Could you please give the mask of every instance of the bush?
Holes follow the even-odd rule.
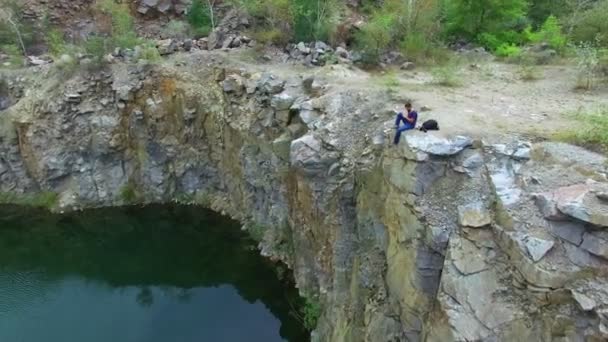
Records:
[[[208,33],[211,29],[212,25],[210,10],[206,4],[201,0],[193,0],[190,7],[188,11],[187,18],[189,24],[196,30],[200,30],[204,28]]]
[[[145,42],[145,43],[139,46],[139,53],[138,60],[141,60],[146,61],[151,63],[155,63],[161,60],[161,56],[156,46],[153,42]]]
[[[279,29],[274,29],[268,28],[270,29],[262,29],[252,32],[252,36],[259,44],[264,44],[284,45],[288,43],[290,39],[289,35],[283,31]]]
[[[591,42],[596,43],[600,46],[604,47],[608,47],[608,0],[600,0],[593,6],[579,15],[572,16],[570,24],[572,28],[572,40],[576,42]]]
[[[190,36],[190,28],[187,22],[177,20],[171,20],[162,30],[161,34],[164,38],[185,39]]]
[[[56,29],[51,29],[48,33],[46,40],[49,50],[50,54],[55,57],[61,56],[63,54],[67,52],[67,47],[64,38],[63,34],[60,30]]]
[[[555,16],[551,15],[547,19],[543,24],[538,32],[531,33],[529,38],[531,42],[536,43],[546,43],[555,50],[559,53],[563,53],[565,51],[567,44],[567,40],[566,36],[562,32],[562,27],[558,20]]]
[[[432,77],[434,83],[442,86],[451,87],[455,87],[461,85],[461,82],[459,72],[459,64],[453,60],[443,65],[435,68],[431,70]]]
[[[517,57],[521,54],[521,48],[513,44],[507,43],[503,43],[503,44],[497,47],[495,51],[495,54],[500,57],[510,58]]]
[[[577,63],[578,74],[576,88],[589,90],[594,86],[600,65],[600,50],[591,43],[584,42],[575,46],[576,59]]]
[[[608,107],[602,107],[594,111],[586,113],[580,113],[573,115],[579,124],[570,130],[555,134],[557,139],[584,146],[596,149],[604,152],[608,152],[608,129]]]
[[[57,193],[52,192],[48,191],[32,194],[0,193],[0,204],[11,204],[25,206],[38,207],[48,209],[52,209],[57,203],[59,197]]]
[[[381,54],[390,44],[392,39],[390,30],[393,26],[395,18],[389,14],[378,13],[373,16],[372,20],[364,26],[356,37],[357,46],[364,52],[364,59],[368,62],[376,62]]]
[[[523,39],[522,32],[525,27],[525,17],[528,3],[524,0],[491,1],[453,0],[445,2],[446,26],[446,33],[451,36],[477,41],[482,44],[487,48],[493,51],[506,44],[521,44]]]
[[[321,306],[316,300],[306,299],[303,308],[301,309],[301,313],[303,320],[303,324],[306,329],[311,330],[315,329],[317,325],[319,319],[321,315]]]
[[[105,55],[110,51],[110,47],[107,39],[103,37],[99,36],[90,36],[84,43],[84,49],[87,54],[90,55],[94,66],[98,66],[102,64],[104,60]]]
[[[4,52],[8,57],[8,62],[11,68],[18,68],[24,66],[24,58],[21,50],[17,45],[13,44],[8,44],[0,46],[0,51]]]
[[[424,0],[412,2],[407,2],[400,0],[386,0],[381,7],[371,6],[371,19],[360,31],[356,37],[356,45],[363,51],[366,62],[375,62],[381,54],[391,47],[397,46],[409,59],[417,61],[434,57],[434,54],[440,51],[437,36],[439,32],[438,20],[439,14],[439,3],[434,0]]]
[[[273,33],[272,36],[277,37],[276,31],[282,31],[281,39],[265,39],[269,41],[277,40],[282,42],[294,40],[299,41],[328,40],[331,36],[335,36],[338,21],[337,18],[340,12],[340,1],[336,0],[232,0],[235,4],[243,9],[260,22],[259,31],[268,32],[263,35],[269,36],[268,31]]]
[[[142,42],[138,37],[135,28],[133,18],[130,13],[129,8],[126,4],[119,4],[112,0],[103,0],[98,4],[98,8],[104,13],[111,17],[112,27],[112,45],[116,47],[125,48],[130,48],[130,50]]]

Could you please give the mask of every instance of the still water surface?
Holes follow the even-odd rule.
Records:
[[[306,341],[306,333],[292,313],[298,300],[296,291],[278,279],[274,267],[259,256],[252,242],[240,231],[235,223],[208,211],[192,207],[168,207],[154,206],[143,208],[103,209],[61,216],[0,206],[0,342],[117,342]]]

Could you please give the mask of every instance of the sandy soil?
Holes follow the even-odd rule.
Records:
[[[517,133],[544,136],[567,128],[574,123],[572,113],[589,111],[608,104],[608,86],[602,85],[592,91],[577,91],[573,88],[576,83],[576,69],[571,66],[544,66],[538,68],[540,79],[532,81],[522,81],[519,66],[492,62],[488,62],[473,68],[466,64],[459,67],[460,86],[454,87],[440,86],[434,83],[434,79],[430,70],[408,71],[393,70],[386,73],[373,75],[360,71],[353,71],[354,76],[335,80],[346,87],[386,87],[394,90],[394,99],[410,98],[418,109],[427,107],[431,110],[419,112],[421,120],[436,119],[440,124],[442,131],[447,134],[462,133],[480,137]],[[390,104],[396,107],[399,103]]]

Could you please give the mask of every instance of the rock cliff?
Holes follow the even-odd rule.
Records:
[[[51,209],[61,211],[101,206],[175,201],[206,206],[235,217],[259,240],[262,254],[285,261],[293,270],[301,293],[319,298],[324,310],[312,340],[324,341],[599,341],[608,339],[608,186],[605,157],[572,146],[553,143],[531,143],[514,140],[500,142],[408,132],[399,146],[391,146],[392,114],[379,111],[387,95],[332,89],[325,77],[306,78],[294,73],[280,76],[240,66],[214,63],[208,54],[193,54],[170,65],[113,65],[111,69],[61,78],[47,65],[30,73],[4,73],[0,85],[0,190],[4,202],[24,203],[38,194],[57,194]]]

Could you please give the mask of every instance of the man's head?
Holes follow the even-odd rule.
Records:
[[[412,110],[412,104],[409,102],[405,103],[405,107],[404,105],[405,108],[408,113]]]

